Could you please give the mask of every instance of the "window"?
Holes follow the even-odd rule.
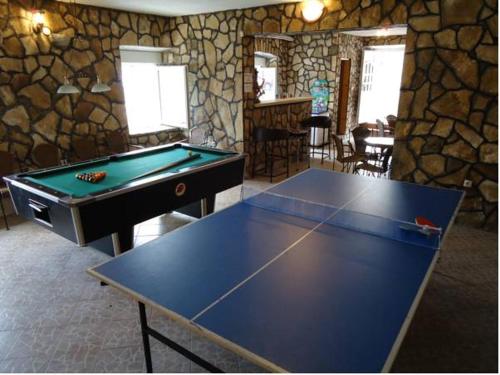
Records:
[[[188,128],[189,124],[188,117],[188,107],[186,77],[186,66],[170,65],[161,65],[162,52],[147,50],[125,49],[121,48],[122,66],[122,77],[129,130],[129,134],[138,134],[162,131],[169,127],[175,127]]]
[[[277,57],[271,54],[262,52],[256,51],[255,56],[255,67],[257,71],[257,81],[259,85],[263,85],[264,94],[260,96],[259,100],[272,100],[276,99],[277,95]]]

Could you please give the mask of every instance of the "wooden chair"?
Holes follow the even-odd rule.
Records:
[[[3,177],[14,173],[16,169],[15,167],[16,163],[15,157],[11,154],[5,151],[0,151],[0,208],[2,212],[3,219],[6,227],[6,231],[10,229],[8,223],[6,212],[4,207],[3,202],[4,197],[9,197],[10,193],[3,179]]]
[[[33,149],[32,154],[32,158],[36,165],[41,168],[47,168],[59,165],[60,163],[59,149],[55,145],[51,144],[39,144]]]
[[[99,156],[97,146],[93,140],[86,138],[82,138],[74,141],[73,140],[72,147],[77,161],[84,161],[96,158]]]
[[[395,130],[395,126],[397,119],[398,118],[394,115],[388,115],[386,118],[387,124],[388,124],[386,128],[390,131],[390,135],[394,135]]]
[[[370,163],[366,160],[359,164],[355,168],[353,172],[359,174],[359,171],[362,170],[374,176],[379,177],[386,174],[389,171],[390,161],[392,157],[393,147],[388,147],[385,151],[382,157],[382,164],[378,165]]]
[[[350,171],[351,167],[356,167],[357,163],[361,163],[365,160],[365,156],[354,152],[350,155],[346,155],[343,143],[341,139],[336,135],[332,134],[336,147],[337,151],[336,156],[336,160],[342,164],[342,172],[346,171]],[[333,170],[335,170],[335,161],[333,164]]]
[[[365,141],[366,138],[370,137],[371,132],[368,128],[364,127],[358,126],[351,131],[352,135],[354,139],[356,153],[363,155],[366,159],[371,160],[378,160],[378,155],[379,154],[367,151],[367,145]]]
[[[380,137],[384,137],[385,135],[385,126],[383,122],[381,120],[377,119],[376,121],[378,130],[378,136]]]
[[[361,127],[366,128],[370,130],[370,136],[377,136],[378,134],[378,125],[375,123],[371,123],[365,122],[363,123],[359,123],[358,127]]]
[[[289,134],[288,129],[273,129],[262,127],[255,127],[253,130],[253,135],[252,139],[254,146],[252,170],[252,174],[253,178],[258,172],[262,175],[270,177],[270,183],[272,179],[286,173],[287,178],[289,175]],[[264,167],[258,170],[256,168],[257,152],[259,144],[263,144],[264,158]],[[286,172],[274,174],[274,168],[275,162],[280,160],[285,160],[286,166]],[[279,147],[284,141],[286,144],[285,156],[281,154],[281,147],[280,150],[280,154],[275,154],[275,147]],[[269,164],[270,168],[270,172],[267,174]]]
[[[111,154],[118,154],[130,151],[144,148],[143,146],[130,144],[128,138],[124,133],[124,132],[120,130],[116,130],[106,134],[105,139],[108,149]]]
[[[356,151],[361,154],[365,154],[366,152],[366,146],[365,139],[369,137],[371,135],[371,131],[368,128],[364,127],[358,126],[351,131],[356,147]]]

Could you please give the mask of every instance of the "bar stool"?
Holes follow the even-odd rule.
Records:
[[[262,127],[255,127],[253,130],[253,141],[254,147],[252,171],[252,178],[257,174],[259,174],[270,177],[270,183],[272,179],[286,173],[287,178],[289,175],[289,133],[288,129],[273,129]],[[257,170],[256,166],[258,145],[263,143],[264,159],[264,167]],[[275,162],[280,160],[285,160],[286,166],[286,171],[280,173],[274,174],[274,168]],[[282,144],[284,140],[286,145],[285,156],[283,153]],[[280,154],[275,153],[275,147],[280,147]],[[269,167],[269,175],[268,172],[268,165]]]
[[[296,156],[297,163],[296,170],[299,170],[299,161],[306,155],[308,162],[308,167],[310,167],[310,156],[308,151],[306,147],[309,134],[309,129],[304,129],[301,127],[297,129],[288,128],[289,135],[290,141],[298,141]]]
[[[329,159],[331,156],[331,141],[330,132],[331,134],[332,121],[329,116],[312,116],[307,118],[300,123],[303,128],[311,128],[312,140],[309,145],[309,148],[312,149],[312,156],[314,157],[316,154],[316,149],[321,147],[321,163],[322,165],[326,154]],[[318,129],[323,129],[322,142],[320,146],[314,145],[315,140]],[[328,146],[328,153],[325,152],[325,146]]]

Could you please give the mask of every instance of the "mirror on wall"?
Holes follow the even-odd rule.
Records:
[[[259,99],[262,100],[274,100],[279,96],[278,89],[278,56],[267,52],[260,51],[256,51],[254,59],[255,59],[254,64],[257,71],[257,81],[259,86],[262,86],[263,92]]]

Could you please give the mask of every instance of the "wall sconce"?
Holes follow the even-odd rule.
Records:
[[[39,33],[43,31],[44,25],[44,13],[46,13],[42,10],[33,10],[32,12],[32,16],[33,30],[35,33]]]
[[[32,22],[33,32],[38,33],[36,34],[42,33],[47,36],[51,34],[51,29],[46,26],[45,25],[45,16],[44,18],[45,11],[36,9],[32,11]]]
[[[76,78],[88,78],[92,79],[93,78],[84,73],[78,73],[72,76],[65,75],[64,79],[64,84],[59,87],[56,94],[80,94],[80,90],[76,85],[72,84],[70,80]],[[96,73],[96,83],[92,86],[91,91],[93,93],[102,93],[111,91],[111,88],[106,84],[101,81],[100,76]]]
[[[304,0],[302,4],[302,15],[303,19],[307,22],[314,22],[318,20],[323,14],[325,9],[325,5],[323,0]]]

